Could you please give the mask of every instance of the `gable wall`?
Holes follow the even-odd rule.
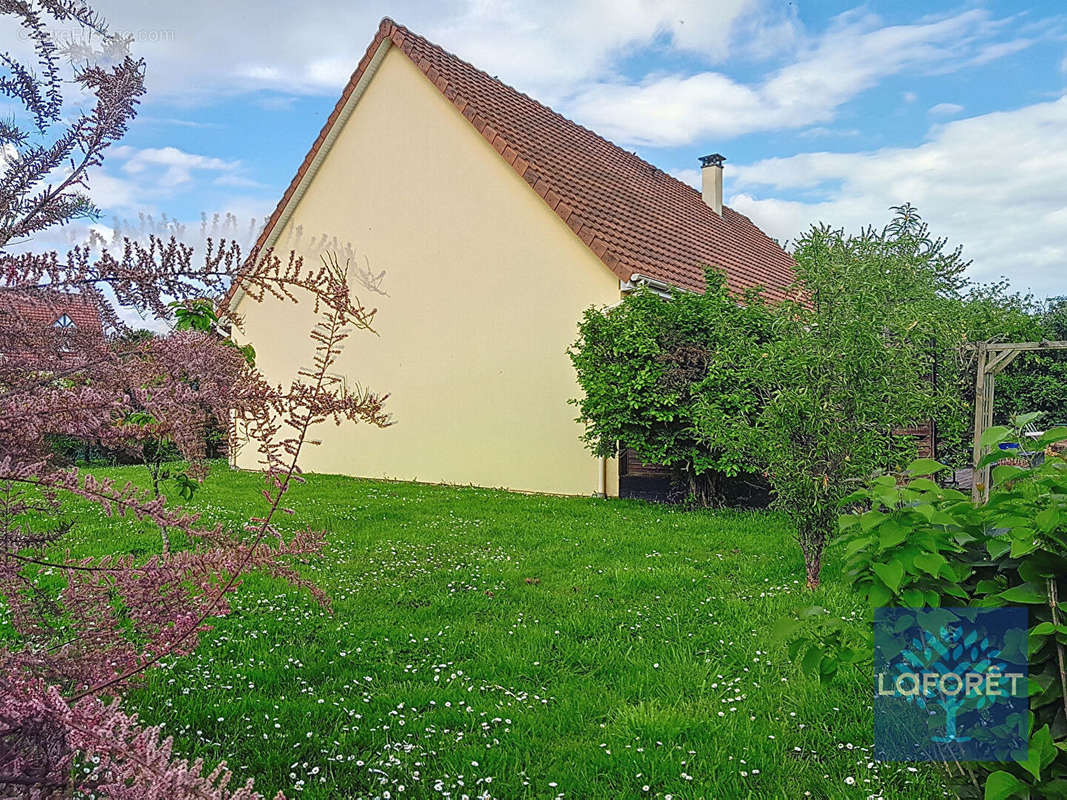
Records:
[[[589,494],[597,489],[598,463],[581,444],[575,408],[566,402],[580,393],[565,349],[576,337],[576,325],[585,308],[619,301],[618,280],[528,186],[402,53],[390,49],[278,239],[277,251],[287,250],[299,226],[302,240],[321,233],[349,243],[374,273],[384,270],[384,296],[358,291],[366,306],[377,306],[376,335],[354,333],[337,369],[350,381],[390,394],[387,404],[397,423],[384,431],[348,424],[320,429],[324,445],[306,450],[304,469],[361,476],[454,483],[571,494]],[[257,362],[271,380],[286,380],[310,360],[310,307],[244,299],[237,310],[245,316],[244,333],[257,349]],[[246,447],[238,457],[239,466],[255,466],[254,450]],[[609,473],[607,490],[614,492],[618,481]]]

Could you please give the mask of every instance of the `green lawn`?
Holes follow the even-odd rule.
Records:
[[[196,655],[156,671],[133,699],[147,721],[166,724],[182,753],[215,762],[224,756],[241,777],[254,777],[260,790],[307,798],[387,797],[608,798],[936,798],[944,795],[930,768],[871,763],[870,679],[856,671],[842,684],[825,688],[799,675],[769,631],[790,609],[816,602],[847,618],[861,618],[858,602],[835,576],[840,563],[830,556],[823,589],[813,595],[802,588],[800,556],[783,517],[763,512],[684,512],[640,502],[528,496],[498,491],[365,481],[316,475],[290,495],[297,521],[329,530],[329,552],[310,572],[333,599],[333,614],[280,582],[254,576],[237,592],[234,614],[220,623]],[[259,510],[260,477],[217,467],[193,503],[209,517],[236,522]],[[115,524],[90,509],[73,537],[75,553],[113,551]],[[122,548],[141,553],[158,548],[158,533],[132,522],[119,522]],[[99,472],[143,482],[143,469],[118,469]]]

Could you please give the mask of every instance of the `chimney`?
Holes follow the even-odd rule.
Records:
[[[726,157],[717,153],[701,157],[702,197],[705,203],[717,214],[722,215],[723,187],[723,163]]]

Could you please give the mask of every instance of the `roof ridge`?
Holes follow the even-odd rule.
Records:
[[[642,157],[635,151],[631,151],[583,124],[574,120],[525,92],[482,69],[453,52],[433,42],[393,19],[387,16],[382,19],[381,24],[389,23],[397,30],[420,40],[464,64],[480,74],[504,87],[523,99],[544,110],[570,125],[583,131],[607,145],[637,164],[648,168],[655,174],[662,174],[680,187],[699,193],[695,188],[673,176],[668,172]]]
[[[493,76],[386,16],[380,21],[378,29],[319,134],[257,240],[257,248],[265,247],[331,132],[383,44],[399,49],[611,271],[626,281],[637,271],[688,289],[703,289],[705,263],[723,270],[733,287],[745,287],[769,278],[768,294],[782,298],[793,279],[793,259],[744,215],[725,205],[721,216],[704,203],[698,190],[648,161]]]
[[[467,112],[472,106],[470,100],[438,72],[437,76],[430,76],[437,69],[424,57],[417,61],[410,50],[405,50],[404,45],[409,36],[428,47],[434,49],[496,84],[506,89],[569,125],[580,128],[610,147],[624,151],[591,131],[569,120],[545,105],[511,87],[468,62],[386,17],[380,25],[380,30],[385,30],[387,26],[393,28],[390,37],[416,66],[460,111],[505,160],[574,232],[620,279],[629,280],[633,272],[622,266],[622,260],[581,216],[574,213],[569,203],[561,213],[560,206],[563,202],[563,192],[556,190],[528,158],[519,155],[522,151],[518,145],[491,125],[478,111]],[[516,152],[514,157],[505,154],[510,150]],[[454,93],[449,97],[449,87]],[[542,170],[545,165],[535,165]],[[397,41],[397,33],[402,41]],[[630,154],[639,161],[639,157]]]

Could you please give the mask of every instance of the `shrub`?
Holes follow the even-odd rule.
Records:
[[[596,455],[615,456],[621,448],[632,448],[644,462],[671,467],[699,505],[711,505],[720,501],[719,478],[752,471],[731,420],[756,413],[757,399],[750,384],[745,355],[752,344],[763,342],[769,334],[769,319],[757,295],[749,295],[742,304],[730,294],[720,273],[709,270],[704,294],[676,291],[667,299],[642,287],[608,310],[589,308],[579,326],[579,337],[569,351],[584,396],[576,401],[586,428],[584,438]],[[697,411],[721,424],[706,422],[699,432],[696,426]]]
[[[1030,681],[1029,756],[1021,763],[975,763],[949,773],[962,797],[1026,798],[1067,796],[1067,612],[1061,598],[1067,590],[1067,461],[1050,453],[1039,466],[999,465],[993,468],[990,501],[976,507],[964,493],[941,487],[928,476],[946,468],[928,458],[914,462],[904,476],[880,476],[869,487],[845,499],[862,507],[840,518],[848,577],[873,606],[928,607],[955,606],[976,607],[1024,605],[1029,609],[1029,669]],[[809,673],[829,680],[843,663],[869,661],[872,645],[827,635],[826,629],[840,630],[816,612],[809,612],[801,634],[790,645]],[[1018,431],[999,425],[988,430],[983,443],[991,446],[1017,439]],[[1036,440],[1041,446],[1067,439],[1067,428],[1058,428]],[[1000,458],[995,452],[986,459],[992,463]],[[1025,424],[1030,418],[1023,415],[1016,424]],[[849,658],[862,650],[866,658]]]
[[[765,342],[752,341],[742,356],[742,384],[757,392],[756,413],[722,419],[714,408],[700,410],[698,427],[701,432],[729,426],[736,440],[744,442],[748,459],[765,469],[779,505],[795,522],[809,588],[818,585],[824,545],[834,531],[839,501],[856,485],[881,471],[908,463],[915,450],[905,457],[892,431],[931,418],[944,400],[931,381],[936,354],[955,340],[955,330],[940,314],[946,297],[957,290],[962,263],[958,251],[945,251],[943,240],[933,239],[912,207],[898,208],[893,220],[881,230],[868,228],[855,235],[818,225],[798,240],[795,250],[797,289],[794,298],[769,308],[771,334]]]
[[[325,597],[296,571],[299,561],[322,553],[323,534],[283,524],[285,495],[302,478],[298,460],[313,428],[329,420],[387,424],[380,395],[348,389],[332,369],[350,330],[369,330],[374,315],[351,296],[348,271],[329,259],[319,269],[307,269],[295,255],[286,262],[267,252],[244,254],[234,242],[209,242],[200,260],[178,240],[122,243],[97,253],[88,245],[68,253],[10,252],[9,243],[30,240],[52,226],[97,215],[85,193],[88,171],[100,165],[108,145],[121,139],[143,92],[143,63],[124,56],[109,68],[77,59],[70,77],[62,71],[55,29],[75,26],[121,55],[123,44],[83,2],[0,3],[0,13],[25,30],[30,63],[9,52],[1,53],[0,93],[23,107],[0,123],[0,198],[0,494],[0,600],[6,629],[0,644],[0,795],[32,798],[84,797],[254,800],[250,782],[239,786],[223,762],[212,769],[177,758],[161,727],[146,727],[123,706],[124,693],[145,671],[194,651],[212,620],[230,612],[229,596],[250,570],[261,570]],[[264,473],[264,510],[237,529],[212,524],[130,484],[120,486],[55,462],[49,445],[76,439],[127,451],[150,441],[172,443],[189,463],[185,488],[206,475],[207,430],[215,420],[228,420],[257,447]],[[245,352],[200,326],[152,338],[130,335],[116,311],[115,302],[163,320],[188,320],[197,307],[217,313],[203,298],[222,295],[237,279],[253,302],[267,294],[295,301],[297,292],[313,305],[317,323],[310,333],[313,362],[286,387],[267,384]],[[63,539],[74,524],[63,501],[72,497],[95,504],[107,515],[153,521],[164,532],[179,532],[189,548],[139,559],[123,554],[78,560],[64,552]],[[67,329],[37,323],[19,310],[25,300],[60,313],[56,299],[73,294],[100,313],[101,329]],[[74,83],[77,103],[64,103],[64,90]],[[93,530],[106,553],[108,527]],[[217,315],[234,321],[223,300]]]

